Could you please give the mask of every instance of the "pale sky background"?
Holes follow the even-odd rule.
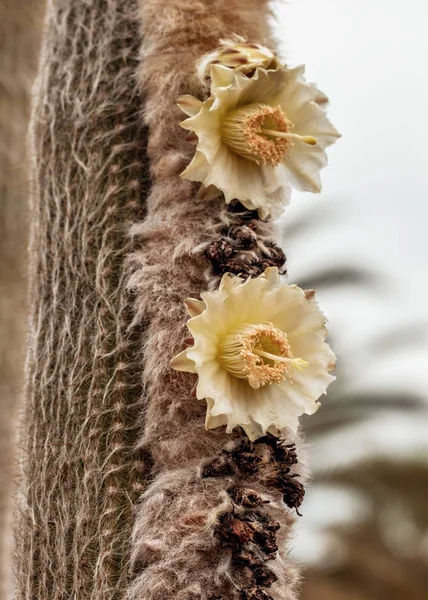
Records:
[[[307,80],[316,82],[330,98],[329,116],[344,137],[328,152],[330,164],[323,173],[323,191],[321,196],[294,193],[291,206],[284,215],[284,242],[287,253],[290,283],[304,279],[331,265],[364,267],[375,274],[374,283],[321,289],[318,295],[320,305],[329,318],[334,345],[347,387],[358,391],[379,390],[416,392],[428,401],[428,209],[427,200],[428,178],[428,70],[428,2],[423,0],[290,0],[276,3],[278,37],[283,41],[283,55],[289,65],[306,64]],[[353,461],[370,452],[387,453],[393,447],[404,456],[421,456],[428,460],[428,414],[415,415],[390,414],[312,444],[311,465],[315,471]],[[333,490],[315,490],[309,493],[302,526],[296,542],[296,554],[303,560],[317,560],[322,554],[322,534],[317,538],[313,532],[329,519],[324,510],[336,497],[333,520],[350,518],[356,514],[356,500]],[[311,219],[300,232],[295,226],[308,214]],[[329,502],[322,501],[326,492]]]

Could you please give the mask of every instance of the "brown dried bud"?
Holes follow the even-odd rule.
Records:
[[[236,504],[243,506],[247,508],[255,508],[261,506],[270,501],[264,501],[258,493],[253,490],[249,488],[244,488],[239,486],[235,486],[228,489],[228,493]]]
[[[266,555],[272,555],[278,551],[278,547],[276,537],[276,533],[280,527],[279,523],[276,521],[266,513],[253,512],[245,516],[252,524],[254,530],[253,541]]]
[[[235,460],[238,467],[241,471],[250,475],[257,473],[261,464],[262,464],[260,458],[255,455],[255,454],[247,452],[240,452],[235,454]]]
[[[227,513],[222,516],[219,523],[215,529],[215,534],[219,537],[223,544],[239,549],[253,538],[254,532],[252,525],[237,518],[231,513]]]
[[[257,231],[260,221],[257,211],[248,211],[238,202],[237,202],[229,206],[228,211],[236,216],[235,223],[229,229],[225,228],[221,233],[224,237],[212,242],[205,250],[206,256],[212,263],[214,272],[219,275],[229,272],[236,275],[245,275],[257,278],[266,268],[275,266],[279,268],[282,273],[286,272],[284,267],[286,260],[284,252],[272,242],[264,241],[259,245]]]
[[[269,445],[264,444],[260,444],[255,446],[254,453],[260,460],[261,464],[267,464],[271,462],[272,462],[273,456],[273,449],[268,446]]]
[[[281,486],[283,493],[283,500],[286,505],[290,508],[295,508],[298,515],[301,516],[298,510],[299,506],[302,504],[305,494],[305,488],[299,481],[294,478],[290,478],[287,482]]]
[[[266,566],[265,562],[261,559],[253,552],[249,550],[242,550],[233,556],[234,563],[237,564],[242,565],[249,569],[257,585],[266,587],[270,587],[277,579],[276,575]]]
[[[262,513],[257,511],[257,512],[252,513],[252,518],[262,525],[266,530],[275,532],[280,529],[280,524],[276,521],[267,513]]]
[[[215,263],[221,264],[222,263],[233,255],[235,251],[232,245],[224,239],[220,239],[211,243],[206,250],[206,254],[209,259]]]
[[[266,565],[261,565],[253,571],[254,579],[257,585],[264,587],[270,587],[277,581],[277,577],[274,572],[269,569]]]
[[[235,473],[235,469],[228,455],[224,453],[222,453],[202,468],[201,478],[214,477],[223,477],[232,475]]]
[[[231,454],[238,468],[242,471],[248,474],[255,474],[259,468],[262,463],[261,458],[255,455],[254,450],[255,449],[254,444],[247,439],[243,439],[239,445],[233,450]]]
[[[295,444],[289,444],[285,445],[281,444],[276,447],[274,453],[276,462],[282,463],[288,466],[291,466],[298,463],[296,448]]]
[[[229,231],[229,235],[238,242],[245,248],[252,247],[257,241],[257,236],[253,227],[244,225],[232,227]]]
[[[278,546],[275,534],[272,532],[262,530],[255,533],[254,537],[254,541],[262,550],[265,554],[272,558],[274,557],[269,556],[275,554],[278,550]]]

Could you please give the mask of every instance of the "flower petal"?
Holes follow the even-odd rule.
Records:
[[[182,371],[186,372],[195,373],[197,372],[195,368],[195,363],[187,357],[187,350],[184,350],[176,356],[170,361],[170,367],[171,367],[178,371]]]
[[[209,173],[209,166],[207,161],[204,155],[200,152],[196,151],[195,155],[191,162],[187,167],[181,174],[180,177],[184,179],[188,179],[192,181],[204,181]]]
[[[185,305],[187,309],[188,314],[192,317],[198,316],[198,315],[202,313],[205,308],[205,303],[201,300],[196,299],[192,298],[187,298],[184,302]]]
[[[212,83],[212,90],[216,90],[218,88],[222,88],[230,86],[234,80],[235,74],[233,70],[227,67],[220,65],[211,65],[210,70],[211,79]]]
[[[184,113],[189,116],[193,116],[197,114],[200,110],[203,104],[203,102],[192,96],[188,94],[180,96],[177,100],[177,104]]]
[[[197,195],[198,199],[203,200],[209,201],[210,200],[218,197],[221,195],[221,191],[219,189],[212,185],[206,187],[202,184],[199,190]]]
[[[290,118],[294,124],[294,132],[302,136],[309,135],[316,137],[317,141],[317,146],[312,146],[312,148],[317,147],[324,149],[331,145],[341,137],[339,133],[329,120],[324,109],[319,106],[314,102],[310,101],[300,105],[293,110],[290,114]]]
[[[264,272],[262,275],[268,282],[269,286],[267,289],[271,289],[274,288],[280,283],[279,272],[277,267],[268,267]]]
[[[326,166],[327,162],[327,158],[323,149],[319,145],[311,146],[300,140],[296,140],[295,144],[289,156],[283,160],[282,165],[292,186],[298,190],[317,193],[321,191],[321,187],[320,170]]]

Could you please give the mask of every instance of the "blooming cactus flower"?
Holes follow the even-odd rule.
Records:
[[[289,201],[290,187],[319,193],[321,187],[319,171],[327,164],[325,149],[340,136],[327,118],[325,110],[318,104],[320,93],[313,84],[307,84],[304,79],[304,67],[289,69],[268,70],[258,67],[251,77],[223,65],[213,64],[211,68],[211,95],[204,103],[188,95],[178,98],[178,105],[190,117],[180,124],[196,136],[197,144],[194,158],[182,174],[183,178],[202,182],[204,188],[213,187],[223,193],[227,204],[237,198],[247,209],[259,211],[261,217],[278,216]]]
[[[313,297],[313,292],[306,293],[295,285],[288,285],[280,281],[277,268],[268,268],[260,277],[246,279],[228,274],[224,275],[218,290],[201,294],[202,300],[188,299],[186,303],[190,317],[187,325],[195,343],[171,360],[171,367],[180,370],[198,374],[196,397],[207,401],[206,428],[211,429],[225,424],[229,434],[235,426],[241,426],[252,441],[268,433],[278,436],[285,426],[297,430],[299,415],[312,414],[319,408],[318,400],[334,377],[328,373],[334,368],[335,357],[325,340],[327,333],[324,316]]]

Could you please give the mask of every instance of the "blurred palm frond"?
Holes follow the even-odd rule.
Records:
[[[377,381],[376,388],[359,380],[365,364],[369,363],[376,374],[376,366],[395,360],[406,369],[406,353],[428,342],[428,322],[417,318],[411,323],[391,320],[374,329],[363,350],[360,345],[351,357],[339,354],[340,368],[337,379],[322,402],[322,408],[314,415],[301,419],[308,443],[313,445],[313,482],[309,490],[312,501],[303,506],[309,545],[322,532],[323,548],[314,559],[309,548],[301,596],[302,600],[425,600],[428,596],[428,458],[421,454],[415,439],[414,452],[405,451],[393,438],[395,429],[388,430],[393,420],[398,427],[407,427],[408,447],[412,442],[411,422],[428,423],[427,397],[415,389],[410,375],[407,385],[394,385],[394,379]],[[381,307],[390,304],[390,291],[385,284],[385,277],[374,268],[358,267],[369,263],[357,257],[348,265],[340,252],[335,255],[329,242],[332,212],[328,210],[321,220],[318,213],[298,215],[291,228],[286,228],[288,246],[296,245],[303,254],[303,273],[297,273],[296,282],[303,288],[322,290],[323,300],[334,299],[339,288],[347,287],[358,292],[357,300],[364,293]],[[335,518],[335,513],[343,512],[338,489],[362,509],[351,508],[345,518]],[[322,262],[322,255],[318,252],[315,266],[310,259],[319,243],[320,235],[325,237],[326,261]],[[346,347],[348,331],[336,331],[332,341],[333,348],[340,345],[334,337],[342,338],[342,346]],[[335,227],[340,228],[340,215],[335,214]],[[379,439],[370,438],[378,425]],[[361,448],[349,448],[357,442],[361,439]],[[333,460],[332,452],[340,457],[340,461]],[[298,560],[305,562],[304,550]],[[330,322],[334,320],[334,314],[329,313]]]

